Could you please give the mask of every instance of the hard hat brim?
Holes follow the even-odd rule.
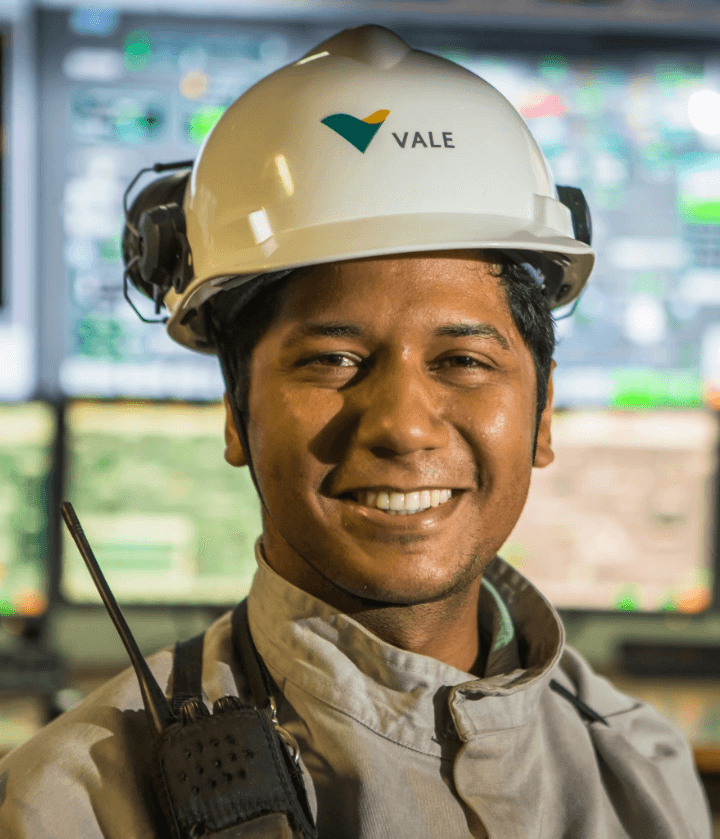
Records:
[[[558,299],[551,301],[551,308],[557,308],[571,302],[580,294],[593,268],[596,254],[591,247],[552,229],[527,220],[466,214],[416,214],[409,225],[407,216],[366,218],[289,231],[270,236],[252,247],[236,251],[232,260],[222,255],[223,272],[195,278],[179,300],[169,301],[172,314],[167,326],[171,337],[188,346],[190,336],[180,323],[187,312],[198,307],[215,294],[260,274],[290,268],[387,255],[468,249],[508,249],[563,254],[568,260],[563,281],[569,286]],[[223,239],[229,242],[242,240],[240,236],[234,238],[231,231],[224,231]]]

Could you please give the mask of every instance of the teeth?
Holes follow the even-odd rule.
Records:
[[[405,510],[405,494],[395,492],[390,494],[390,510],[397,511],[401,511]]]
[[[414,512],[418,510],[421,506],[420,501],[420,491],[416,492],[412,492],[405,495],[405,510]]]
[[[448,489],[436,490],[429,490],[413,491],[408,493],[392,492],[359,491],[354,494],[355,500],[364,506],[373,507],[383,510],[392,515],[407,515],[434,507],[446,502],[452,497],[452,490]]]

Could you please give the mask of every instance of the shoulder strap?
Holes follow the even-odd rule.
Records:
[[[590,722],[599,722],[609,727],[607,720],[600,715],[581,700],[565,688],[554,679],[550,680],[549,687],[574,705],[580,715]]]
[[[241,671],[247,679],[253,704],[259,709],[267,707],[271,697],[279,691],[272,677],[265,666],[256,649],[250,633],[247,611],[247,598],[238,604],[232,613],[231,626],[234,651]],[[179,716],[182,705],[190,699],[202,698],[202,668],[204,632],[188,640],[176,643],[174,650],[172,691],[171,705],[175,714]]]
[[[275,683],[258,654],[250,633],[247,612],[247,598],[236,606],[232,613],[231,626],[234,651],[241,671],[247,679],[253,703],[257,709],[261,709],[267,706],[270,698],[277,690]],[[171,703],[173,711],[178,715],[183,704],[188,700],[202,697],[202,665],[204,636],[204,632],[188,640],[176,643],[174,650],[172,698]]]
[[[252,639],[249,626],[247,598],[237,605],[232,614],[231,627],[234,651],[240,667],[247,679],[253,703],[257,709],[261,709],[268,706],[273,695],[279,692],[277,686],[259,654]]]
[[[174,651],[173,670],[173,681],[171,705],[173,712],[178,716],[184,703],[191,699],[202,698],[202,665],[204,636],[204,632],[188,640],[176,643]]]

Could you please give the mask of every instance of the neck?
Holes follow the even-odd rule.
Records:
[[[348,613],[364,627],[385,642],[408,651],[434,658],[459,670],[478,676],[484,674],[487,652],[482,647],[478,625],[478,582],[475,591],[459,602],[455,599],[405,606],[374,604]]]
[[[277,565],[272,553],[264,549],[263,554],[268,565],[278,574],[292,584],[352,618],[383,641],[404,650],[433,658],[468,673],[478,676],[484,674],[487,651],[482,648],[478,623],[478,610],[481,575],[468,585],[436,601],[416,604],[391,604],[357,597],[335,586],[307,563],[300,574],[295,566]]]

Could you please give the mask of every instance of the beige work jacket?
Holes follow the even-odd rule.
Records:
[[[435,660],[388,645],[346,616],[286,582],[268,567],[258,550],[259,567],[248,602],[252,636],[280,690],[279,721],[298,741],[308,796],[321,839],[561,839],[711,839],[709,811],[688,744],[680,732],[652,708],[617,691],[564,642],[563,626],[556,611],[522,575],[497,558],[485,573],[478,621],[489,653],[485,675],[479,679]],[[152,839],[158,816],[149,793],[151,738],[134,672],[127,669],[0,761],[0,838],[9,839]],[[203,690],[209,704],[222,695],[245,693],[233,650],[229,612],[207,629],[203,659]],[[172,650],[164,650],[149,658],[153,673],[170,696],[172,683]],[[552,679],[570,691],[610,723],[588,722],[568,700],[549,688]]]

